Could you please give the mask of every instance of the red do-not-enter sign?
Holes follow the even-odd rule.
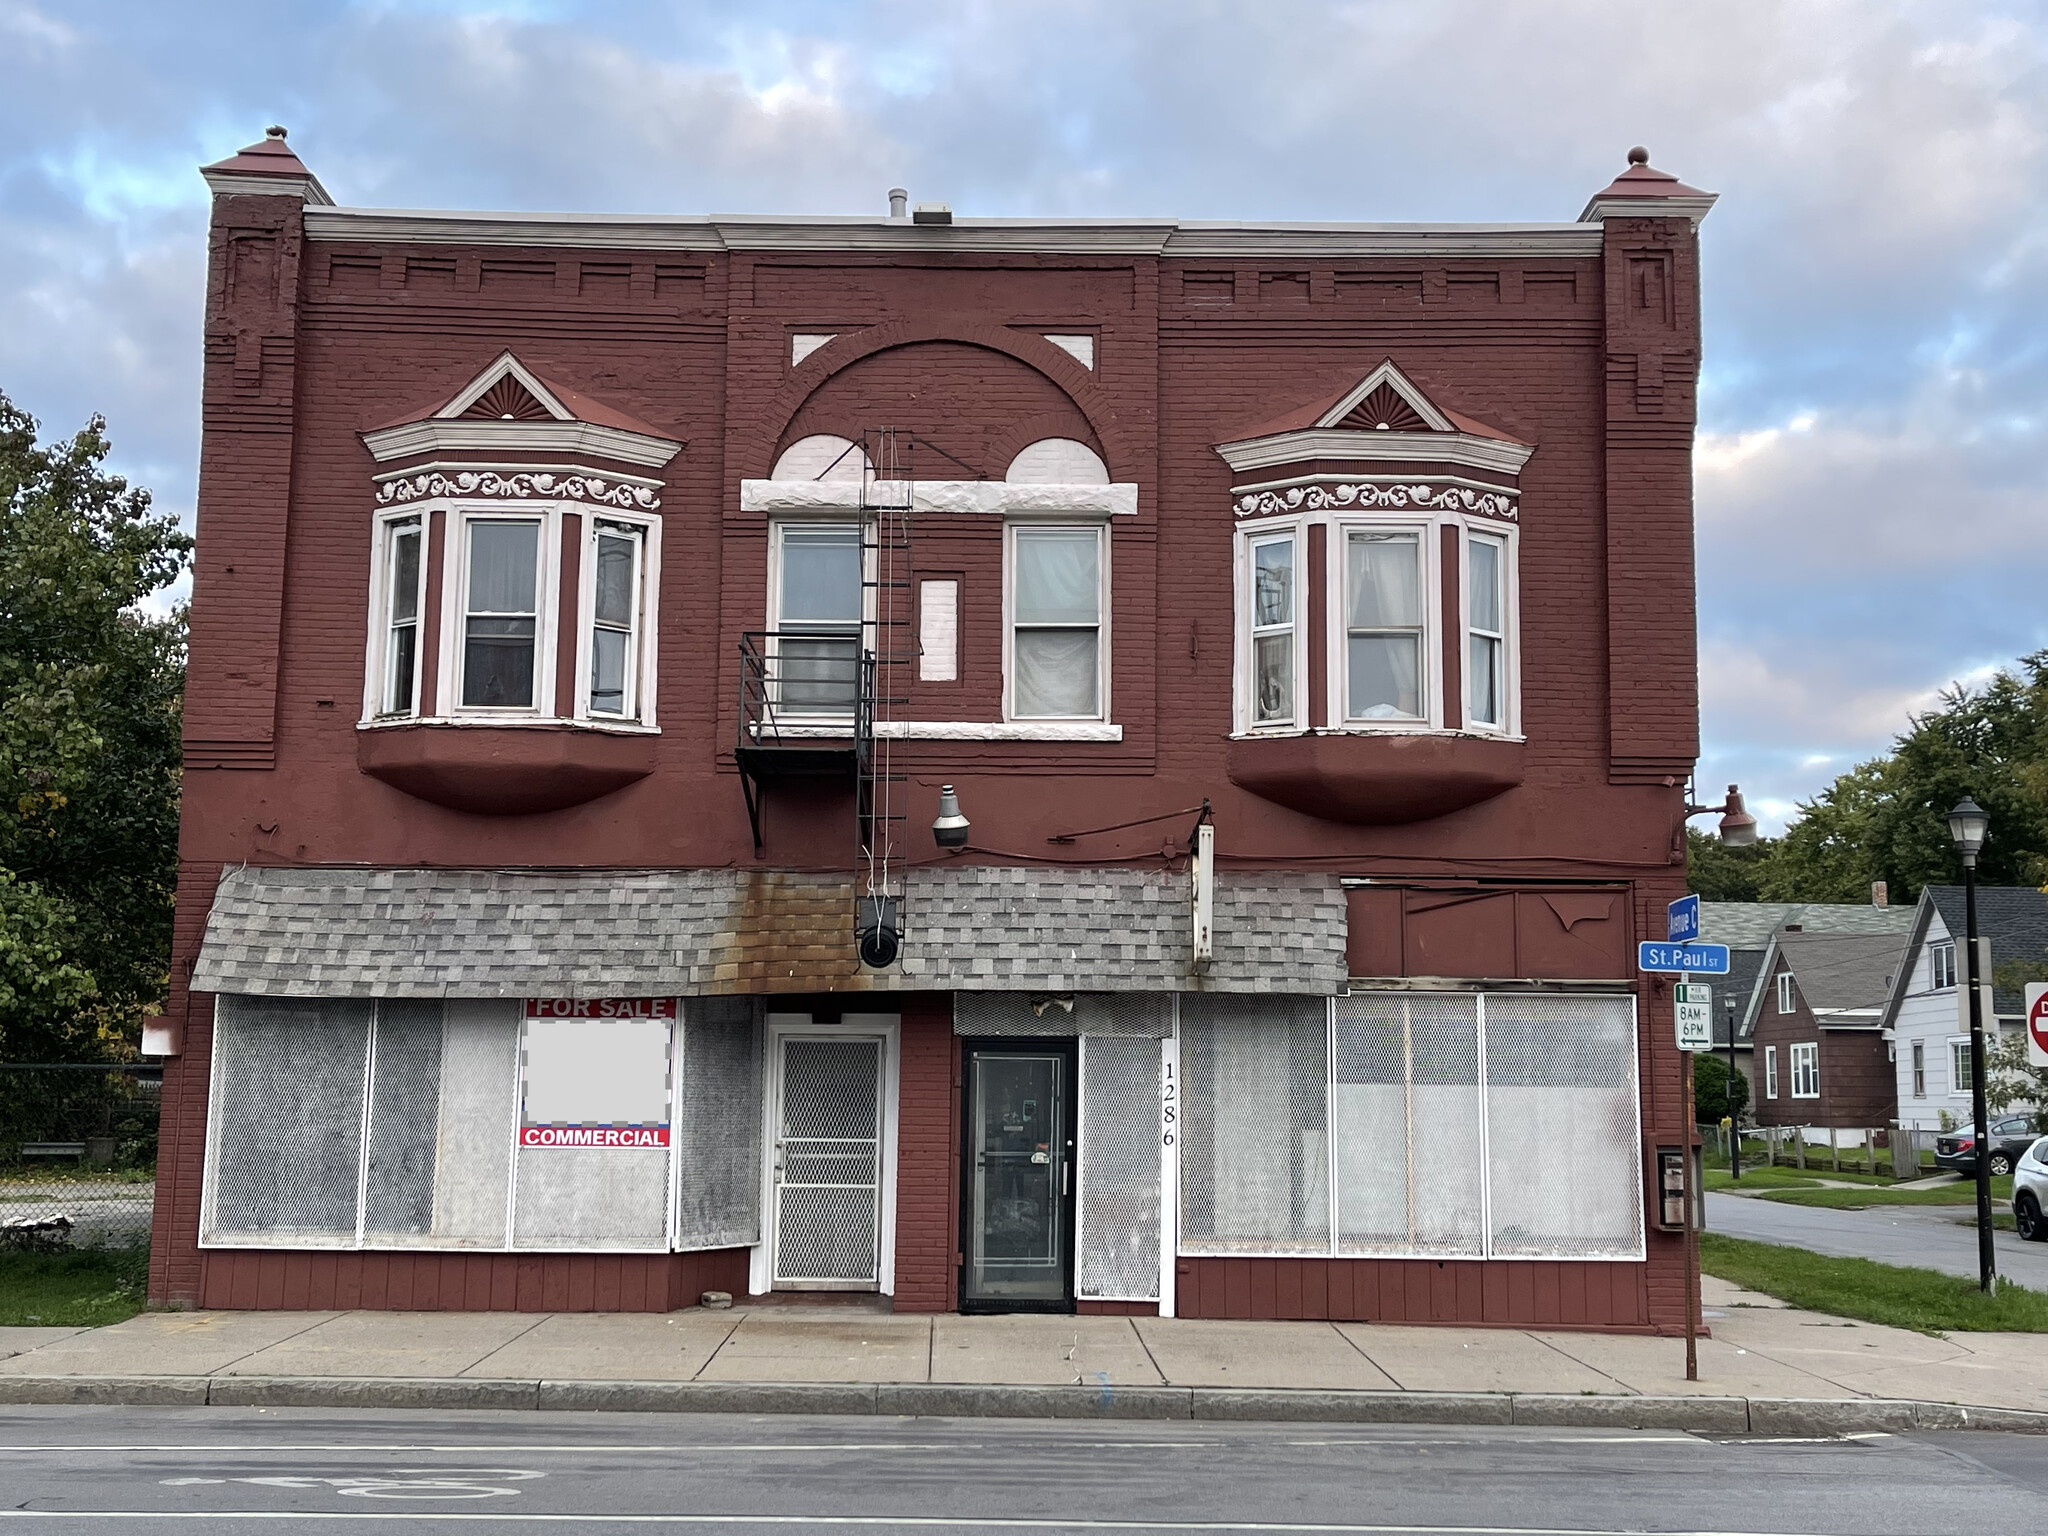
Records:
[[[2026,992],[2026,1020],[2029,1062],[2035,1066],[2048,1066],[2048,984],[2029,983]]]

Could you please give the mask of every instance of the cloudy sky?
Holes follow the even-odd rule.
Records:
[[[294,145],[344,204],[670,212],[875,212],[892,183],[974,214],[1384,220],[1566,220],[1645,142],[1658,166],[1723,195],[1705,228],[1707,331],[1698,468],[1704,787],[1739,779],[1771,822],[1888,739],[1943,689],[2048,644],[2048,453],[2048,22],[2036,1],[1717,0],[1711,5],[1639,0],[939,0],[672,0],[385,0],[375,3],[0,0],[0,388],[57,432],[104,411],[124,470],[188,517],[194,493],[205,189],[194,170],[285,122]]]

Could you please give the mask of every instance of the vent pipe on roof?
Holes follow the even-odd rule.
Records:
[[[890,208],[889,217],[896,219],[908,217],[908,190],[899,186],[889,190],[888,197]]]

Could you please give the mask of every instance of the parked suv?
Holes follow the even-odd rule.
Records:
[[[2006,1115],[1993,1120],[1987,1126],[1990,1149],[1990,1172],[1997,1177],[2010,1174],[2022,1155],[2032,1145],[2039,1134],[2031,1115]],[[1973,1175],[1976,1168],[1974,1128],[1964,1127],[1936,1139],[1934,1161],[1938,1167]]]
[[[2043,1137],[2032,1144],[2015,1165],[2013,1206],[2016,1228],[2023,1240],[2048,1241],[2048,1217],[2044,1217],[2044,1207],[2048,1207],[2048,1137]]]

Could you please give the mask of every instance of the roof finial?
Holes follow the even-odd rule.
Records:
[[[287,128],[281,125],[271,125],[265,129],[265,137],[268,139],[282,141],[287,138]]]
[[[1647,165],[1649,160],[1649,153],[1646,147],[1638,145],[1630,148],[1627,154],[1627,160],[1632,165]]]

